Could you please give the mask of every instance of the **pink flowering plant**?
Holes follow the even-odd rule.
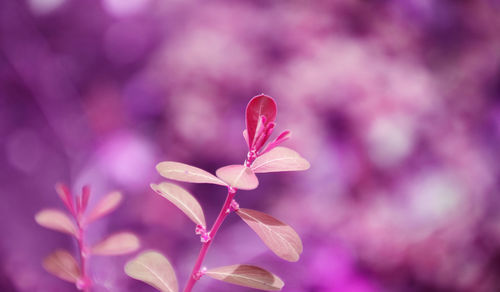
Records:
[[[262,240],[278,257],[291,262],[298,261],[303,248],[301,240],[297,233],[288,225],[263,212],[241,208],[234,198],[238,190],[251,190],[257,188],[259,183],[256,173],[306,170],[311,165],[294,150],[279,145],[290,137],[290,131],[284,131],[270,143],[266,144],[274,130],[277,110],[276,102],[270,97],[262,94],[251,99],[246,108],[246,129],[242,132],[249,149],[244,164],[229,165],[218,169],[215,175],[196,167],[177,162],[167,161],[159,163],[156,168],[162,177],[183,182],[216,184],[227,187],[227,196],[218,216],[209,230],[207,227],[204,214],[198,201],[186,190],[178,185],[167,182],[150,185],[154,191],[174,204],[196,224],[195,231],[201,238],[201,248],[183,292],[191,291],[198,280],[205,275],[215,279],[246,287],[271,291],[280,290],[284,285],[283,281],[277,276],[263,268],[251,265],[237,264],[207,269],[202,267],[203,261],[222,223],[229,214],[236,213]],[[156,251],[145,251],[126,264],[125,271],[129,276],[147,283],[161,291],[178,292],[178,283],[173,267],[163,255]]]
[[[44,209],[38,212],[35,216],[35,221],[40,225],[46,228],[71,235],[77,241],[78,249],[79,263],[70,252],[64,249],[58,249],[45,258],[43,262],[43,267],[50,273],[61,279],[74,283],[79,290],[90,291],[93,284],[88,272],[88,261],[91,255],[97,255],[106,256],[126,254],[137,250],[140,245],[138,238],[133,233],[127,232],[117,232],[107,237],[100,242],[90,246],[86,239],[85,233],[90,224],[100,218],[112,212],[118,207],[122,200],[122,194],[116,191],[110,193],[100,200],[91,211],[86,212],[90,196],[90,190],[89,186],[83,186],[81,195],[74,199],[68,187],[62,184],[56,184],[56,190],[60,198],[69,212],[69,214],[57,209]]]

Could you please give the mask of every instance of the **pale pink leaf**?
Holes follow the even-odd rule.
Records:
[[[92,253],[98,255],[120,255],[125,254],[136,251],[140,246],[139,240],[135,234],[128,232],[119,232],[109,236],[99,243],[92,247]]]
[[[282,289],[285,283],[280,278],[268,271],[256,266],[248,265],[232,265],[230,266],[224,266],[208,270],[205,274],[210,277],[219,280],[241,286],[269,291],[278,291]]]
[[[53,209],[45,209],[35,214],[35,221],[40,225],[46,228],[50,229],[69,234],[76,237],[77,233],[76,231],[76,227],[72,220],[63,212],[59,210]]]
[[[114,211],[118,207],[121,202],[123,197],[121,193],[117,191],[115,191],[108,194],[98,202],[96,206],[91,211],[87,218],[86,223],[89,223],[98,219]]]
[[[195,183],[207,183],[221,185],[226,186],[226,184],[218,178],[212,174],[206,171],[196,167],[181,163],[169,161],[159,163],[156,167],[157,171],[164,177],[169,179],[186,182]]]
[[[256,173],[278,172],[287,171],[296,171],[305,170],[309,168],[310,166],[309,162],[300,156],[298,153],[291,149],[284,147],[277,147],[259,157],[255,159],[251,166],[252,170]]]
[[[90,186],[87,185],[82,187],[81,204],[81,208],[83,213],[86,210],[90,196]]]
[[[147,251],[140,254],[135,258],[127,263],[125,266],[125,272],[128,276],[146,283],[161,291],[168,292],[178,292],[178,284],[174,269],[170,263],[161,253],[154,251]]]
[[[248,131],[248,144],[250,148],[253,145],[255,137],[258,124],[261,116],[264,116],[266,123],[270,123],[274,122],[276,118],[277,108],[275,101],[270,97],[266,95],[262,94],[252,98],[248,104],[246,110],[246,127]]]
[[[45,270],[61,279],[69,282],[76,283],[80,276],[80,269],[78,264],[74,257],[67,251],[63,249],[58,249],[45,258],[42,264]]]
[[[262,240],[276,255],[285,260],[292,262],[298,261],[303,249],[301,240],[297,233],[288,225],[265,213],[254,210],[240,208],[237,213],[257,234]]]
[[[217,176],[227,183],[229,185],[235,188],[244,190],[248,190],[255,189],[258,185],[258,180],[254,173],[250,168],[243,165],[230,165],[218,169],[216,172]]]
[[[157,193],[168,200],[172,203],[188,216],[196,225],[201,225],[206,228],[206,224],[204,214],[202,208],[198,202],[193,195],[183,188],[177,185],[168,182],[164,182],[159,184],[150,184],[151,188]]]

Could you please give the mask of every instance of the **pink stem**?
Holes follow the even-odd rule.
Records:
[[[85,292],[90,292],[90,290],[91,282],[86,270],[86,262],[88,255],[84,237],[85,237],[85,231],[83,225],[79,222],[82,220],[79,220],[81,216],[78,216],[77,224],[78,226],[78,239],[77,239],[80,252],[81,276],[80,283],[77,283],[77,287]]]
[[[199,254],[184,290],[184,292],[190,292],[198,279],[203,275],[200,269],[207,252],[216,234],[222,223],[230,212],[231,203],[236,193],[236,189],[228,186],[228,193],[224,204],[209,234],[207,241],[203,243]]]

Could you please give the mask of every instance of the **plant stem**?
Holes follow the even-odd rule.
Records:
[[[84,239],[85,231],[82,225],[78,219],[78,239],[77,239],[80,252],[81,273],[82,286],[83,284],[82,290],[85,292],[90,292],[90,289],[91,283],[86,271],[86,260],[88,255],[87,255],[85,243]]]
[[[236,193],[236,189],[228,186],[228,193],[224,204],[209,233],[209,237],[208,241],[202,243],[202,246],[188,281],[184,290],[184,292],[190,292],[198,279],[201,277],[201,271],[200,269],[207,252],[216,234],[222,223],[230,212],[231,203]]]

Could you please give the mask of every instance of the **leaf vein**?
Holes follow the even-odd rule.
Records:
[[[170,288],[170,287],[160,276],[160,275],[155,272],[155,271],[145,264],[140,262],[137,262],[138,264],[143,266],[144,267],[160,281],[170,292],[174,292],[174,290]]]
[[[262,222],[256,218],[245,212],[240,210],[239,212],[241,212],[255,221],[259,224],[267,228],[269,231],[270,232],[276,235],[280,239],[284,242],[296,253],[294,246],[287,240],[278,232],[277,231],[273,231],[270,227]]]

